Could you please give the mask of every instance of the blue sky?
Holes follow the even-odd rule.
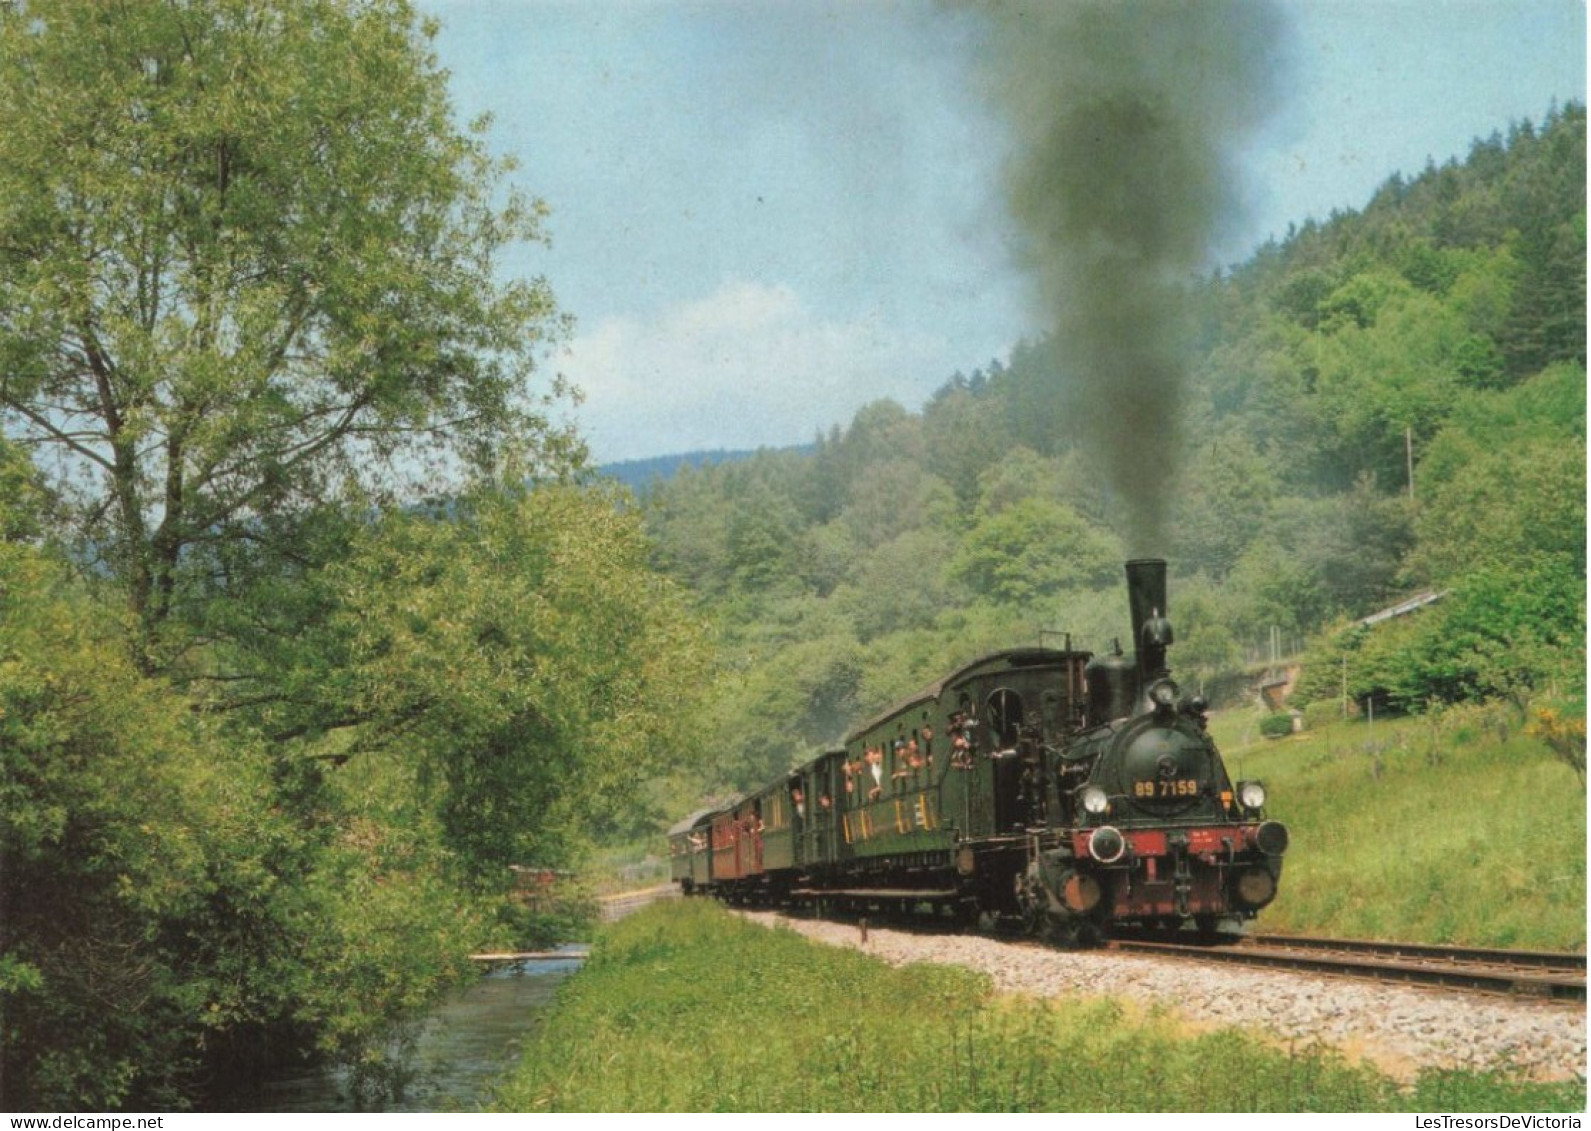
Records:
[[[418,0],[444,23],[437,45],[461,118],[492,112],[491,148],[519,159],[514,183],[550,204],[552,246],[515,254],[504,270],[546,276],[577,329],[551,363],[585,391],[575,417],[600,462],[706,448],[802,444],[881,396],[914,408],[951,376],[1006,357],[1013,342],[1041,333],[1030,281],[1018,265],[1000,186],[1010,136],[979,87],[991,60],[976,8],[911,0]],[[1242,151],[1242,220],[1211,253],[1211,264],[1241,262],[1264,238],[1337,208],[1357,210],[1389,175],[1464,156],[1472,140],[1585,94],[1586,18],[1583,0],[1283,0],[1284,40],[1275,53],[1275,108]]]

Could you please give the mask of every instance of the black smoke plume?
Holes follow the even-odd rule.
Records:
[[[1190,284],[1211,265],[1212,251],[1237,217],[1242,194],[1235,160],[1239,147],[1264,118],[1274,99],[1271,67],[1280,43],[1280,19],[1270,3],[1234,0],[1036,0],[1027,4],[996,2],[981,6],[991,25],[988,85],[1000,114],[1010,123],[1014,152],[1007,172],[1009,201],[1052,336],[1057,372],[1069,385],[1066,430],[1081,437],[1123,508],[1132,553],[1164,553],[1164,512],[1175,473],[1180,394],[1188,361]]]

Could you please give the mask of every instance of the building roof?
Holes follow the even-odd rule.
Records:
[[[1395,605],[1388,607],[1358,621],[1359,625],[1367,627],[1411,613],[1432,604],[1446,596],[1451,590],[1429,591],[1414,595]]]

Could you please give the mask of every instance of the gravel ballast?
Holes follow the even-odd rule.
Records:
[[[1260,1029],[1284,1041],[1323,1042],[1401,1078],[1411,1078],[1421,1067],[1510,1067],[1511,1073],[1542,1080],[1571,1079],[1586,1072],[1586,1017],[1584,1007],[1560,1003],[1517,1002],[1501,997],[1431,988],[1416,988],[1098,951],[1058,951],[979,936],[917,933],[871,927],[864,945],[857,925],[789,918],[773,913],[747,912],[744,917],[768,926],[782,925],[822,943],[857,948],[894,965],[918,962],[956,964],[988,973],[999,991],[1045,997],[1071,995],[1108,996],[1171,1007],[1192,1026]]]

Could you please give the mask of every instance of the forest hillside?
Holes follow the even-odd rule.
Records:
[[[646,491],[643,508],[660,567],[695,595],[717,628],[722,674],[674,803],[751,786],[817,753],[854,722],[982,651],[1071,634],[1077,647],[1101,650],[1123,631],[1121,562],[1137,553],[1169,558],[1177,676],[1220,699],[1276,651],[1308,657],[1294,705],[1343,695],[1385,711],[1418,711],[1431,702],[1509,696],[1519,704],[1583,701],[1585,614],[1585,110],[1572,104],[1474,142],[1467,159],[1389,178],[1363,209],[1297,228],[1241,265],[1197,281],[1193,357],[1174,436],[1143,436],[1144,446],[1173,444],[1177,470],[1165,546],[1129,546],[1126,515],[1090,452],[1063,341],[1023,342],[1008,359],[948,377],[923,407],[874,402],[805,451],[765,452],[738,462],[687,469]],[[1356,621],[1422,591],[1443,594],[1429,609],[1372,632]]]

